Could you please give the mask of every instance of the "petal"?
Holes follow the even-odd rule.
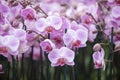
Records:
[[[21,29],[15,29],[15,34],[14,32],[15,37],[16,37],[20,40],[25,40],[26,38],[26,31]]]
[[[101,48],[101,52],[100,57],[103,58],[104,58],[105,53],[103,48]]]
[[[85,44],[80,44],[79,48],[80,47],[86,47],[87,46],[86,42]]]
[[[0,5],[0,12],[7,13],[9,10],[8,6],[1,4]]]
[[[51,63],[57,63],[58,58],[59,60],[59,55],[58,54],[59,50],[57,49],[55,49],[51,51],[48,55],[48,59],[49,59]]]
[[[70,20],[64,17],[62,19],[62,27],[65,29],[69,29],[71,27]]]
[[[72,62],[74,60],[75,54],[73,51],[66,47],[62,47],[62,49],[61,47],[59,52],[61,53],[59,54],[63,59],[64,57],[67,61],[68,62]]]
[[[17,54],[18,56],[18,51],[13,52],[13,51],[8,52],[12,55],[16,56]]]
[[[47,26],[47,24],[45,23],[47,23],[45,18],[41,18],[38,20],[37,21],[35,24],[35,27],[37,31],[42,32],[44,31]]]
[[[116,6],[112,8],[112,10],[111,15],[116,18],[119,18],[120,16],[120,6]]]
[[[1,41],[3,37],[1,35],[0,38],[0,48],[2,45]]]
[[[71,29],[76,30],[79,28],[77,22],[76,21],[72,21],[71,25]]]
[[[48,39],[46,39],[40,43],[40,45],[44,51],[50,52],[51,51],[55,48],[55,44],[50,40]]]
[[[34,9],[28,6],[24,9],[22,10],[21,11],[21,15],[24,19],[29,20],[34,20],[34,19],[36,15],[36,13]]]
[[[90,25],[89,25],[88,29],[89,27],[89,35],[88,33],[89,37],[88,35],[89,41],[93,42],[97,35],[97,33],[92,33],[97,30],[96,27],[97,26],[92,24]]]
[[[100,60],[100,52],[98,51],[96,52],[94,52],[92,56],[93,58],[94,63],[95,62]]]
[[[103,66],[103,70],[105,70],[106,66],[104,60],[102,62]]]
[[[9,36],[5,36],[1,38],[1,43],[3,46],[7,46],[7,45],[9,42]]]
[[[18,50],[20,43],[20,41],[18,40],[19,39],[13,36],[9,36],[8,40],[9,38],[9,42],[7,46],[11,49],[11,51],[15,52],[16,51]]]
[[[1,41],[2,45],[6,46],[7,47],[12,51],[14,52],[17,51],[18,47],[19,49],[19,43],[20,45],[19,39],[13,36],[6,36],[4,37],[3,37]]]
[[[72,46],[72,41],[74,40],[76,35],[74,30],[70,29],[68,29],[66,34],[63,35],[63,40],[66,46],[70,46],[70,43]],[[73,35],[74,35],[74,36],[73,37]]]
[[[63,40],[65,45],[68,46],[72,43],[73,39],[71,35],[69,34],[64,34],[63,36]]]
[[[48,42],[49,42],[52,48],[55,48],[55,44],[49,39],[46,39],[43,41]]]
[[[49,25],[53,27],[57,30],[61,29],[62,25],[62,19],[60,17],[56,16],[49,16],[47,19],[48,23],[49,22],[48,26]]]
[[[73,62],[67,62],[66,64],[72,66],[76,64]]]
[[[51,66],[55,67],[60,65],[57,63],[51,63]]]
[[[79,29],[76,31],[77,39],[78,40],[82,41],[81,42],[81,44],[85,44],[88,39],[88,31],[81,29]]]
[[[19,48],[19,53],[24,53],[29,50],[30,46],[28,46],[27,42],[21,42]]]

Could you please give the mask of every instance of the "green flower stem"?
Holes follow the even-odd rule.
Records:
[[[113,53],[113,37],[114,33],[113,35],[114,29],[112,26],[111,33],[111,42],[110,46],[111,44],[110,55],[110,59],[108,59],[112,61]],[[110,66],[110,71],[109,76],[109,80],[112,80],[112,68],[113,66],[111,61]]]

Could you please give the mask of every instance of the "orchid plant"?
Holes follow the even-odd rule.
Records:
[[[81,49],[86,48],[90,46],[93,47],[92,58],[94,65],[94,69],[99,69],[103,68],[105,71],[105,66],[108,66],[109,61],[112,66],[113,61],[111,58],[105,59],[108,54],[106,50],[105,46],[109,46],[110,47],[106,49],[110,49],[112,51],[109,53],[119,52],[120,50],[120,0],[90,0],[92,1],[86,0],[1,0],[0,3],[0,56],[2,56],[7,59],[8,63],[14,63],[11,68],[15,68],[15,71],[17,71],[17,62],[21,62],[21,66],[22,70],[24,66],[24,60],[30,58],[31,60],[31,64],[34,64],[34,61],[40,61],[41,71],[43,68],[43,63],[46,64],[47,62],[47,70],[49,70],[50,63],[52,68],[53,67],[59,67],[69,66],[74,68],[78,62],[76,62],[78,55],[80,55],[79,49]],[[1,63],[0,64],[0,74],[4,74],[4,69]],[[35,66],[30,66],[31,70],[33,67]],[[99,42],[99,38],[101,39]],[[88,45],[91,44],[93,45]],[[74,70],[73,73],[74,75]]]

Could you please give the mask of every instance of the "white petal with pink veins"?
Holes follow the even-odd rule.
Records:
[[[48,26],[51,26],[57,30],[61,29],[62,25],[62,19],[58,16],[49,16],[48,18],[47,16]]]
[[[15,34],[15,38],[16,37],[20,40],[25,40],[26,38],[26,31],[21,29],[15,29],[14,36]]]
[[[77,36],[77,40],[80,40],[81,42],[81,44],[85,44],[88,39],[88,32],[84,30],[80,29],[79,28],[76,32]]]
[[[57,49],[55,49],[49,53],[48,56],[49,59],[51,63],[55,63],[53,64],[57,63],[57,61],[59,58],[59,54],[58,56],[59,50]]]
[[[102,54],[98,51],[93,53],[93,58],[94,62],[99,61],[100,57],[100,54]]]
[[[93,58],[94,65],[96,69],[101,68],[105,69],[104,54],[104,49],[102,47],[100,51],[98,51],[94,52],[92,56]]]
[[[14,52],[17,51],[18,48],[20,43],[19,44],[19,39],[13,36],[6,36],[4,37],[3,37],[1,41],[2,45],[6,46],[6,47],[10,48],[10,50]]]
[[[120,6],[116,6],[112,8],[111,15],[116,18],[119,18],[120,16]]]
[[[75,56],[75,53],[73,51],[66,47],[62,47],[60,50],[61,54],[60,52],[60,56],[62,53],[62,57],[64,57],[68,62],[72,62]]]
[[[35,27],[37,31],[42,32],[44,31],[47,26],[47,23],[45,18],[41,18],[38,20],[37,21],[35,24]]]
[[[66,46],[72,46],[69,44],[72,44],[72,41],[76,38],[76,34],[74,30],[70,29],[68,29],[66,34],[63,35],[63,40]]]
[[[9,42],[9,36],[5,36],[1,38],[1,43],[3,46],[7,46]]]
[[[19,39],[13,36],[9,36],[8,40],[9,38],[9,43],[7,45],[10,49],[10,50],[14,52],[18,50],[20,43]]]
[[[76,64],[73,62],[68,62],[65,64],[73,66],[74,65]]]

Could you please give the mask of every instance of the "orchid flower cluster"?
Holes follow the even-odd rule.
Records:
[[[117,50],[119,50],[120,44],[120,34],[119,36],[120,30],[120,0],[67,0],[5,0],[1,0],[0,3],[0,54],[8,59],[8,61],[12,61],[12,55],[15,59],[17,56],[20,61],[23,53],[26,57],[30,57],[30,53],[33,47],[33,59],[35,60],[39,60],[41,53],[43,58],[44,58],[44,54],[48,54],[48,58],[51,63],[51,66],[61,66],[68,65],[72,66],[75,65],[74,60],[76,55],[75,50],[79,48],[86,47],[88,42],[94,43],[98,33],[100,32],[105,33],[101,36],[103,40],[110,40],[111,30],[112,27],[114,27],[114,43]],[[93,54],[93,58],[94,64],[96,69],[105,67],[104,55],[105,55],[104,49],[101,46],[97,51],[95,46],[95,51]],[[40,48],[40,46],[42,48],[42,52]],[[98,44],[97,47],[99,46]]]

